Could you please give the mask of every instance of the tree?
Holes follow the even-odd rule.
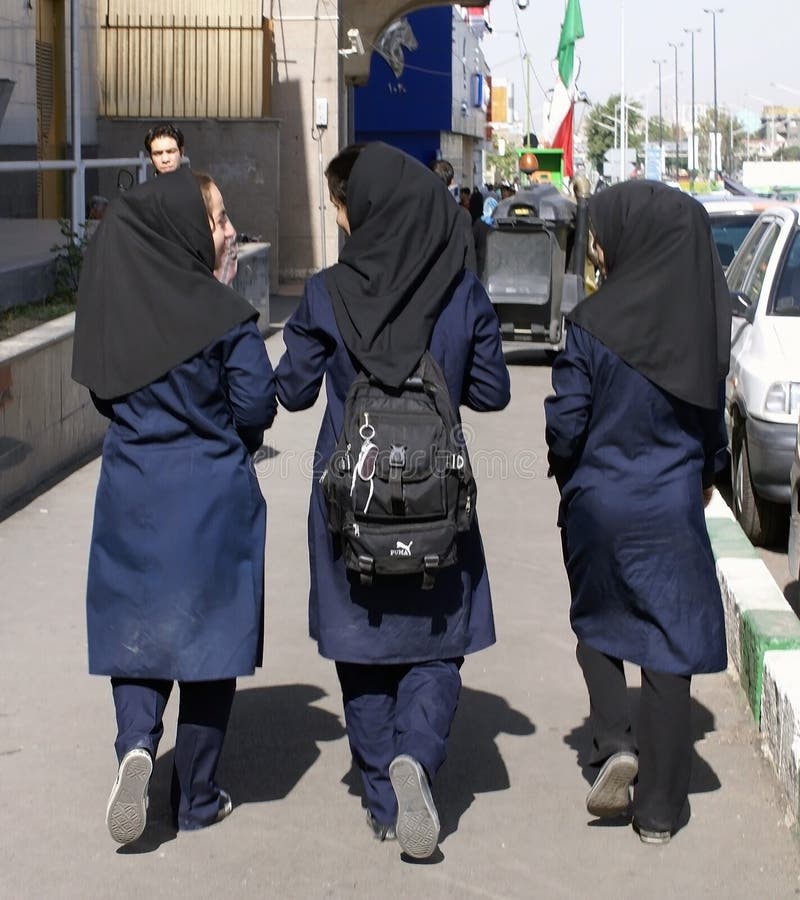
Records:
[[[587,155],[596,169],[601,170],[603,165],[605,153],[619,143],[619,116],[620,94],[614,94],[603,104],[593,106],[586,118],[585,132],[586,136]],[[643,137],[641,132],[642,116],[638,106],[628,103],[628,126],[627,130],[628,146],[639,151],[642,145]]]
[[[518,158],[518,154],[515,148],[507,143],[505,154],[491,153],[487,154],[486,161],[487,170],[494,170],[494,179],[496,183],[505,180],[511,182],[515,181],[519,177]]]
[[[741,160],[746,155],[746,130],[740,121],[734,118],[721,109],[718,113],[718,125],[720,137],[720,157],[719,161],[721,169],[730,173],[736,172],[737,167],[736,159]],[[714,131],[714,110],[710,110],[696,121],[696,127],[698,146],[698,161],[697,170],[713,170],[713,161],[711,157],[713,153],[711,136]]]
[[[789,146],[779,149],[773,156],[773,160],[782,161],[800,161],[800,146]]]

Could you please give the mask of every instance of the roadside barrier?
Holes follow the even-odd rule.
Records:
[[[740,681],[761,734],[763,752],[772,763],[793,819],[800,817],[800,620],[789,605],[762,560],[741,529],[721,496],[716,492],[706,511],[706,519],[724,605],[729,659],[729,672]]]

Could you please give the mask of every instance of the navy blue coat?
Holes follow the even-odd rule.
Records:
[[[712,483],[716,456],[726,445],[722,411],[703,410],[670,396],[625,363],[592,335],[573,324],[569,328],[566,347],[553,364],[552,378],[555,395],[546,399],[547,440],[561,490],[559,522],[563,529],[565,559],[572,595],[570,622],[579,639],[599,651],[655,671],[682,675],[723,670],[727,664],[723,609],[702,505],[702,488]]]
[[[309,604],[310,633],[324,657],[355,663],[404,663],[456,657],[491,646],[495,638],[489,583],[477,518],[470,532],[460,537],[459,564],[437,574],[434,588],[426,591],[406,577],[371,589],[349,579],[343,561],[329,531],[324,498],[318,480],[332,452],[343,423],[344,400],[357,372],[339,334],[323,274],[309,279],[302,302],[283,330],[287,350],[276,370],[279,401],[290,411],[313,406],[325,375],[327,402],[316,446],[308,525],[311,586]],[[472,272],[466,272],[438,318],[430,343],[431,352],[443,369],[455,409],[462,403],[477,411],[501,410],[510,400],[509,376],[503,357],[497,317],[483,288]]]
[[[210,346],[157,381],[101,409],[112,417],[104,441],[91,544],[87,591],[89,669],[93,674],[192,681],[221,679],[252,673],[261,660],[263,643],[266,507],[247,452],[258,446],[277,409],[273,372],[261,337],[253,321],[235,327]]]

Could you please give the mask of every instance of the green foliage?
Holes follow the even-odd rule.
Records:
[[[602,170],[605,153],[619,143],[619,124],[614,121],[619,115],[620,94],[614,94],[603,104],[593,106],[587,117],[586,130],[587,149],[589,158],[596,169]],[[643,143],[642,123],[643,119],[640,108],[636,105],[628,102],[627,139],[628,147],[640,151]]]
[[[796,146],[783,147],[775,153],[772,158],[777,161],[800,161],[800,147]]]
[[[495,177],[497,182],[505,180],[509,181],[513,181],[518,178],[519,173],[518,164],[518,155],[516,149],[507,144],[506,153],[502,157],[498,154],[487,154],[487,169],[493,169],[496,173]]]
[[[69,219],[58,219],[60,231],[65,240],[60,244],[52,245],[51,250],[58,253],[55,259],[55,292],[49,300],[59,302],[75,302],[84,255],[89,239],[84,225],[80,232],[73,230]]]

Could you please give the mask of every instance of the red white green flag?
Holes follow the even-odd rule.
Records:
[[[548,112],[542,137],[543,143],[547,146],[563,148],[564,154],[564,174],[571,177],[574,173],[573,156],[573,123],[574,105],[576,93],[575,84],[577,73],[574,63],[575,43],[584,36],[580,0],[568,0],[562,25],[557,56],[554,67],[557,72],[556,83]]]

